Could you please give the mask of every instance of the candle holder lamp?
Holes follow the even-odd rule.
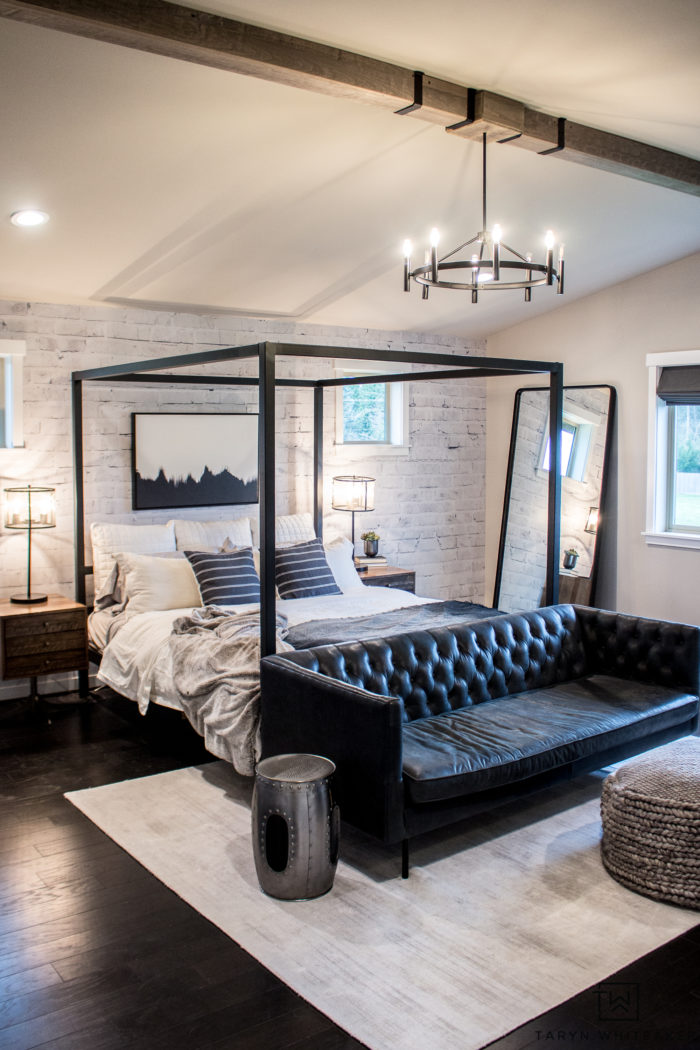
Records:
[[[28,486],[24,487],[9,488],[5,489],[6,500],[5,513],[5,528],[26,531],[27,535],[27,583],[26,594],[11,596],[10,601],[21,604],[38,604],[48,600],[48,595],[32,593],[31,586],[31,558],[32,532],[38,529],[54,528],[56,524],[55,507],[55,489],[51,487]]]
[[[351,534],[354,556],[355,542],[355,513],[374,510],[374,493],[375,477],[354,476],[337,476],[333,478],[332,503],[332,509],[351,512],[352,518]]]

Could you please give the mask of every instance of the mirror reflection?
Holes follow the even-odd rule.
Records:
[[[594,604],[601,535],[605,520],[605,481],[611,441],[615,396],[614,388],[607,386],[565,386],[561,440],[561,470],[562,478],[559,595],[559,601]],[[549,390],[544,388],[520,389],[516,395],[494,602],[504,612],[527,610],[543,604],[546,574],[547,506],[550,449],[549,444]]]

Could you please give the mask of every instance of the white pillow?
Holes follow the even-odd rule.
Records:
[[[201,599],[195,575],[187,558],[167,558],[129,553],[118,553],[116,557],[123,595],[130,613],[193,607],[201,607]]]
[[[281,516],[277,516],[275,520],[275,538],[276,546],[287,545],[294,543],[306,542],[315,538],[315,532],[311,513],[303,513]]]
[[[210,548],[221,548],[227,537],[233,545],[241,547],[253,545],[250,523],[248,516],[233,520],[193,521],[182,519],[174,519],[170,524],[174,525],[176,545],[177,550],[201,551]]]
[[[338,536],[337,538],[324,542],[324,549],[329,566],[337,584],[344,593],[363,589],[364,585],[354,566],[353,559],[353,545],[346,537]]]
[[[137,524],[92,523],[90,529],[93,557],[93,570],[95,594],[99,593],[110,576],[114,567],[116,552],[125,551],[143,554],[152,554],[176,550],[174,523],[169,522],[162,524],[141,525]]]

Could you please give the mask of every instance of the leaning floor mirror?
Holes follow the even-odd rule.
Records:
[[[594,605],[602,536],[606,527],[606,498],[616,399],[615,389],[607,385],[581,385],[564,387],[563,422],[561,436],[561,546],[558,601]],[[506,613],[534,609],[543,604],[546,575],[549,457],[549,390],[545,388],[524,388],[516,392],[493,605]]]

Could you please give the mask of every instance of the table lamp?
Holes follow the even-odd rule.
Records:
[[[352,518],[351,534],[354,556],[355,540],[355,513],[374,510],[374,490],[375,478],[370,477],[354,476],[337,476],[333,478],[332,501],[332,509],[351,512]]]
[[[5,529],[27,530],[27,585],[26,594],[11,596],[10,601],[22,604],[33,604],[47,601],[47,595],[31,593],[31,551],[32,531],[38,529],[54,528],[56,526],[54,488],[27,485],[27,487],[5,488],[6,499],[5,516]]]

